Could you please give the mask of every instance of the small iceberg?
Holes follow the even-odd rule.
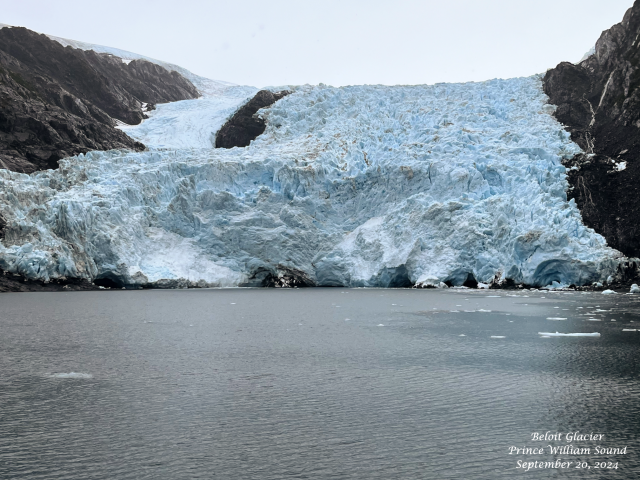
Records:
[[[632,284],[630,289],[630,293],[640,293],[640,287],[636,284]]]
[[[93,375],[86,373],[71,372],[67,373],[55,373],[50,375],[51,378],[55,378],[66,379],[70,378],[81,379],[88,379],[93,378]]]
[[[492,336],[489,338],[501,339],[506,338],[506,336]]]
[[[622,331],[630,332],[634,332],[638,330],[636,329],[622,329]]]
[[[559,317],[548,317],[545,319],[553,321],[562,321],[567,320],[567,318]]]
[[[608,289],[602,292],[602,294],[608,295],[609,294],[616,294],[616,292],[612,290]]]
[[[571,337],[600,337],[600,333],[561,333],[557,332],[553,333],[549,332],[538,332],[539,335],[547,337],[562,337],[566,336]]]

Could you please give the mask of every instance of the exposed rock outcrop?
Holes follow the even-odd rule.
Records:
[[[606,238],[608,244],[630,257],[640,257],[640,136],[640,2],[636,1],[626,13],[622,22],[603,32],[595,47],[595,53],[576,65],[564,62],[547,72],[544,78],[544,88],[552,103],[557,104],[556,118],[566,126],[572,138],[587,153],[564,162],[569,169],[570,189],[567,196],[575,200],[582,213],[584,222]]]
[[[177,73],[143,60],[135,60],[125,64],[119,57],[66,47],[45,36],[20,27],[0,28],[0,167],[27,173],[38,170],[57,167],[58,159],[92,150],[107,150],[117,148],[141,150],[145,147],[114,127],[119,123],[138,124],[145,116],[144,112],[151,104],[194,98],[199,95],[197,89],[187,80]]]
[[[276,101],[291,93],[287,91],[273,92],[266,90],[260,90],[253,98],[237,111],[219,131],[216,137],[215,148],[222,148],[244,147],[264,132],[266,128],[266,124],[264,120],[255,114],[261,109],[273,105]]]
[[[26,279],[22,276],[10,273],[0,270],[0,292],[35,292],[44,291],[48,292],[98,290],[100,287],[93,284],[89,281],[85,279],[58,279],[48,282],[44,282],[40,280],[34,280]]]

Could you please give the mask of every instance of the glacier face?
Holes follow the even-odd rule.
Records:
[[[476,83],[421,86],[287,87],[293,93],[260,113],[267,119],[267,131],[246,148],[211,149],[211,136],[252,91],[224,88],[203,98],[160,106],[150,119],[125,131],[150,146],[149,152],[95,152],[62,160],[60,169],[26,175],[0,170],[1,207],[6,225],[0,249],[0,268],[34,279],[69,277],[106,278],[123,285],[192,286],[260,285],[265,278],[293,272],[318,285],[373,286],[437,285],[444,280],[461,285],[470,273],[482,283],[497,277],[539,286],[554,282],[583,284],[607,277],[615,270],[620,253],[606,246],[604,239],[583,224],[575,203],[566,201],[566,172],[560,160],[580,152],[546,106],[540,76]]]

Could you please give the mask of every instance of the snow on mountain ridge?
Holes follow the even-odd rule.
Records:
[[[238,85],[232,83],[218,80],[214,80],[197,75],[186,69],[177,65],[162,61],[149,57],[117,48],[94,44],[45,34],[49,38],[61,44],[61,45],[83,50],[92,50],[98,53],[106,53],[121,58],[125,64],[133,60],[144,60],[161,66],[170,71],[176,71],[191,82],[200,92],[203,96],[213,96],[218,95],[230,87]],[[0,23],[0,29],[13,26]]]
[[[206,96],[219,94],[228,88],[236,85],[229,82],[214,80],[197,75],[186,69],[177,65],[154,59],[150,57],[111,47],[99,45],[48,35],[47,36],[51,39],[56,41],[63,45],[83,50],[92,50],[98,53],[106,53],[121,58],[126,62],[134,60],[145,60],[163,67],[170,71],[176,71],[189,80],[202,94]]]
[[[612,275],[621,254],[607,247],[603,238],[584,225],[574,202],[566,202],[566,175],[560,159],[581,151],[550,113],[539,76],[477,83],[403,87],[363,86],[346,87],[302,86],[261,113],[267,120],[268,129],[247,148],[212,149],[201,135],[195,138],[180,118],[200,118],[200,132],[214,132],[221,116],[212,110],[232,107],[225,101],[209,104],[210,117],[197,112],[200,100],[180,102],[127,132],[152,144],[149,152],[95,152],[63,160],[60,169],[23,176],[0,170],[0,184],[5,194],[0,199],[7,225],[0,249],[0,268],[32,278],[46,279],[62,277],[107,278],[124,285],[199,286],[260,285],[266,274],[276,275],[284,269],[296,270],[318,285],[372,286],[435,285],[447,280],[460,285],[470,272],[477,280],[489,282],[495,275],[534,285],[586,283]]]

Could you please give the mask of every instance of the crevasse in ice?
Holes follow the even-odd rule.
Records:
[[[62,277],[107,278],[124,285],[199,286],[259,285],[266,274],[293,270],[318,285],[370,286],[437,285],[446,280],[461,285],[470,273],[480,282],[507,278],[533,285],[589,283],[612,274],[620,256],[594,231],[585,227],[574,203],[566,201],[566,174],[560,160],[580,151],[552,115],[539,76],[476,83],[418,86],[288,87],[293,93],[259,113],[267,119],[267,131],[246,148],[212,149],[211,140],[224,121],[254,90],[228,87],[200,99],[159,106],[150,119],[125,131],[150,146],[148,152],[94,152],[60,161],[60,169],[27,175],[0,171],[0,208],[7,224],[0,248],[0,268],[42,280]]]

